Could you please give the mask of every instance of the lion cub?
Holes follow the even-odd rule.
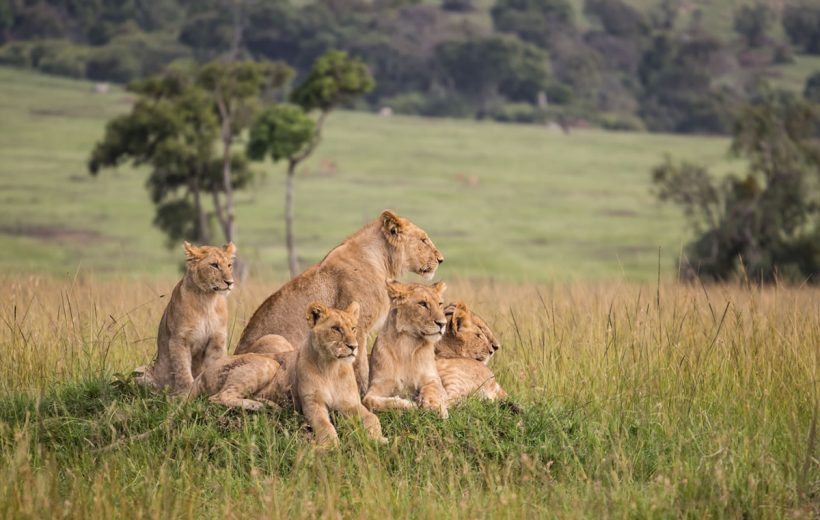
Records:
[[[233,288],[232,261],[237,249],[232,242],[221,247],[204,246],[198,247],[185,242],[186,272],[182,280],[176,285],[160,322],[157,338],[157,353],[152,365],[136,368],[136,383],[157,389],[168,388],[177,395],[187,393],[191,388],[195,377],[214,363],[227,355],[227,311],[226,296]]]
[[[384,328],[377,338],[370,359],[370,385],[363,402],[371,410],[383,410],[389,408],[415,408],[417,400],[425,409],[434,410],[447,418],[447,395],[438,374],[435,357],[435,344],[443,335],[446,323],[442,300],[446,286],[442,281],[430,286],[419,284],[405,284],[397,282],[388,282],[388,291],[391,301],[391,308]]]
[[[190,400],[202,395],[208,395],[210,401],[230,407],[236,407],[251,411],[256,411],[262,408],[265,404],[285,406],[292,402],[291,389],[297,351],[282,336],[268,335],[268,345],[277,347],[278,352],[250,353],[227,356],[214,363],[197,378],[189,395]]]
[[[360,351],[357,336],[357,327],[360,309],[358,302],[351,303],[346,310],[336,310],[316,302],[308,307],[306,314],[310,332],[305,345],[298,351],[295,367],[293,395],[297,409],[301,410],[310,424],[319,445],[330,445],[338,443],[338,435],[330,420],[329,411],[338,411],[345,415],[360,417],[370,437],[382,443],[388,442],[383,436],[378,418],[362,404],[353,367],[353,363]]]
[[[470,311],[464,303],[450,304],[445,311],[448,317],[447,330],[442,338],[436,346],[436,365],[450,404],[475,393],[482,398],[494,401],[507,398],[507,393],[497,382],[493,373],[485,364],[500,347],[493,334],[480,317]]]

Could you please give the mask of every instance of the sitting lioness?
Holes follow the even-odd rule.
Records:
[[[441,297],[447,286],[441,281],[431,286],[390,282],[386,285],[392,302],[385,326],[377,338],[371,354],[370,365],[371,382],[362,402],[373,411],[391,408],[415,408],[418,402],[424,408],[436,411],[447,418],[447,395],[443,387],[436,367],[435,346],[444,333],[446,321]]]
[[[474,394],[482,398],[494,401],[507,398],[507,393],[497,382],[493,373],[486,365],[487,361],[500,347],[489,329],[480,317],[473,313],[462,302],[448,306],[448,319],[446,332],[436,347],[436,366],[450,404]]]
[[[226,296],[233,287],[232,262],[237,249],[232,242],[221,247],[204,246],[198,247],[185,241],[184,246],[186,257],[186,273],[181,281],[176,285],[160,322],[157,339],[157,354],[152,364],[135,369],[137,383],[157,389],[168,388],[175,394],[183,394],[189,392],[195,378],[212,364],[227,355],[227,311]]]
[[[410,271],[431,279],[444,258],[423,230],[408,220],[390,211],[384,211],[379,218],[368,224],[328,253],[324,259],[284,285],[261,304],[252,316],[243,332],[235,352],[240,353],[270,351],[267,335],[281,335],[298,349],[304,342],[309,330],[308,325],[301,317],[302,310],[311,302],[318,301],[329,307],[343,308],[356,300],[361,308],[358,324],[358,344],[362,346],[354,364],[359,388],[362,393],[368,388],[368,368],[366,346],[369,333],[381,326],[390,306],[385,284],[388,279],[398,278]]]

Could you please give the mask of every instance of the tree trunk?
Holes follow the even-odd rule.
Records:
[[[230,129],[230,120],[226,118],[223,127],[223,187],[225,194],[225,215],[223,225],[225,238],[227,242],[233,242],[235,239],[235,230],[234,221],[235,217],[234,210],[234,203],[231,179],[231,151],[232,137]]]
[[[293,194],[295,170],[298,162],[291,159],[288,166],[286,189],[285,214],[286,232],[286,241],[288,256],[288,262],[291,279],[295,277],[299,274],[299,269],[298,260],[295,248],[293,228],[293,220],[294,216],[293,205]]]
[[[195,227],[194,231],[195,239],[199,244],[206,244],[210,241],[208,236],[206,216],[202,207],[200,190],[198,181],[193,179],[191,186],[191,190],[194,199],[195,217]]]

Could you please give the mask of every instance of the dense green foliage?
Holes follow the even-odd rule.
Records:
[[[688,163],[677,165],[668,160],[652,172],[658,197],[681,206],[698,237],[687,247],[687,258],[681,274],[687,278],[698,276],[712,280],[725,280],[733,276],[744,275],[755,281],[770,282],[780,279],[801,282],[820,283],[820,148],[816,139],[818,107],[789,94],[766,92],[757,97],[740,111],[735,122],[731,153],[747,159],[750,167],[744,176],[730,175],[720,181],[713,179],[704,168]]]
[[[162,0],[155,2],[100,0],[81,2],[66,0],[1,0],[0,5],[0,63],[31,67],[50,73],[104,81],[124,82],[156,73],[174,61],[209,61],[222,57],[280,60],[291,64],[300,76],[306,74],[316,59],[330,49],[341,49],[362,60],[378,83],[362,101],[376,109],[387,105],[397,112],[443,116],[491,117],[504,121],[558,121],[563,127],[594,125],[617,129],[648,129],[654,131],[728,133],[731,111],[742,104],[759,81],[773,77],[773,68],[792,59],[792,49],[783,39],[780,22],[796,51],[813,53],[820,49],[820,11],[811,1],[793,0],[778,8],[750,0],[738,3],[724,33],[706,30],[707,6],[687,7],[677,0],[638,2],[634,0],[498,0],[494,2],[446,1],[439,4],[409,0],[393,1],[335,0],[331,2],[296,2],[288,0]]]

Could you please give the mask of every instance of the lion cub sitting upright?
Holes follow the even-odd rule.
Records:
[[[157,353],[152,365],[136,368],[136,383],[157,389],[168,388],[177,395],[187,393],[192,386],[194,379],[210,365],[227,355],[227,313],[226,295],[231,291],[234,281],[232,274],[232,261],[237,249],[232,242],[221,247],[204,246],[198,247],[185,242],[186,272],[182,280],[176,285],[160,322],[157,338]]]
[[[436,365],[450,404],[473,394],[484,399],[493,400],[506,399],[507,392],[498,384],[493,373],[486,364],[500,346],[489,328],[480,317],[470,311],[464,303],[450,304],[444,311],[448,317],[447,330],[442,338],[436,346]]]
[[[391,301],[391,306],[385,326],[377,338],[370,357],[370,386],[362,402],[373,411],[391,408],[415,408],[417,400],[423,408],[434,410],[447,418],[447,396],[437,371],[435,355],[435,344],[442,337],[446,324],[441,296],[447,287],[442,281],[431,286],[388,282],[388,291]]]

